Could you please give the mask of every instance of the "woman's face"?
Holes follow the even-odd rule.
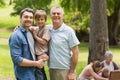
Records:
[[[106,62],[111,62],[113,57],[114,56],[110,56],[106,58]]]
[[[102,68],[103,67],[97,67],[96,69],[95,67],[95,72],[99,72]]]

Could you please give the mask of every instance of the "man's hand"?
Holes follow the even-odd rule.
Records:
[[[35,66],[39,68],[42,68],[44,65],[44,61],[45,60],[41,59],[37,61],[36,60],[36,65]]]
[[[75,80],[76,76],[75,73],[70,73],[69,71],[68,76],[68,80]]]

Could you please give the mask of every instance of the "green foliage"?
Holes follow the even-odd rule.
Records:
[[[5,7],[0,9],[0,13],[4,15],[0,15],[0,28],[13,28],[17,25],[19,25],[19,17],[17,16],[10,16],[10,14],[13,10],[13,5],[9,5],[11,6],[7,6]]]
[[[114,10],[115,1],[113,0],[107,0],[107,11],[108,15],[112,15],[110,14],[114,12],[113,8]]]
[[[107,0],[107,12],[108,16],[112,15],[115,11],[119,11],[120,9],[120,0]]]
[[[61,5],[64,9],[65,11],[68,16],[65,20],[66,21],[71,25],[77,26],[77,30],[80,29],[84,30],[85,31],[86,29],[86,32],[89,27],[90,19],[89,11],[90,13],[90,0],[60,0]],[[120,0],[106,0],[107,2],[107,14],[108,16],[112,15],[115,11],[120,10]]]
[[[65,22],[69,22],[67,23],[72,26],[72,27],[78,31],[82,30],[83,31],[87,32],[87,28],[89,28],[90,19],[89,12],[90,4],[89,0],[61,0],[60,3],[61,1],[61,5],[64,9],[66,14],[65,18]]]
[[[88,14],[89,10],[90,3],[89,0],[60,0],[61,4],[61,5],[65,10],[66,11],[72,11],[73,13],[77,11],[79,11],[83,14]]]
[[[11,14],[14,15],[19,14],[22,9],[28,7],[34,9],[34,10],[39,9],[43,9],[47,11],[52,0],[13,0],[14,5],[15,3],[14,10],[16,11]]]
[[[0,0],[0,7],[3,7],[5,4],[4,0]]]

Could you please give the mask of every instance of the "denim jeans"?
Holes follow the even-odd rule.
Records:
[[[35,70],[35,80],[44,80],[44,74],[43,74],[41,69],[37,68]]]

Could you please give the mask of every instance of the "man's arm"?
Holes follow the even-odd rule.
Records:
[[[78,55],[79,53],[78,46],[75,46],[71,48],[73,54],[72,55],[71,61],[71,65],[68,76],[69,79],[74,79],[75,77],[75,70],[78,60]]]
[[[29,60],[24,58],[20,64],[18,65],[23,66],[29,66],[34,67],[32,66],[36,67],[41,68],[44,66],[44,62],[43,59],[36,61]]]

